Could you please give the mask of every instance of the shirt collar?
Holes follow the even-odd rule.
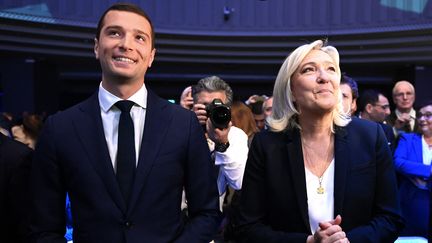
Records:
[[[409,113],[410,117],[414,119],[416,118],[416,112],[412,107]],[[395,113],[397,117],[400,117],[402,113],[397,109],[395,109]]]
[[[102,110],[102,111],[106,112],[118,101],[123,100],[108,91],[104,88],[102,86],[102,81],[99,86],[98,95],[99,103]],[[128,100],[132,101],[136,104],[145,109],[147,104],[147,98],[148,92],[145,86],[145,84],[143,84],[141,88],[134,94],[126,100]]]

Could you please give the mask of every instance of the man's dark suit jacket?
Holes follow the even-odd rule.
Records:
[[[0,242],[11,243],[16,243],[25,242],[29,223],[29,212],[28,208],[29,196],[29,180],[31,165],[32,150],[25,145],[9,138],[0,133],[0,220]]]
[[[217,186],[209,151],[202,129],[194,113],[161,99],[149,90],[147,103],[144,133],[130,203],[126,205],[118,185],[105,140],[97,93],[82,103],[48,118],[36,149],[32,175],[33,193],[32,242],[64,242],[63,235],[65,231],[65,192],[69,193],[71,203],[73,226],[73,241],[79,243],[110,242],[114,243],[171,242],[209,242],[216,230],[220,219]],[[185,188],[188,205],[189,222],[183,221],[180,207],[183,187]]]
[[[382,123],[377,123],[380,125],[384,132],[386,139],[387,137],[388,144],[391,150],[392,154],[393,154],[396,148],[396,142],[394,134],[392,127],[386,124]]]
[[[239,214],[236,223],[238,238],[241,242],[306,242],[307,236],[311,234],[308,217],[308,208],[306,188],[305,171],[299,129],[293,129],[283,132],[272,132],[266,131],[256,135],[250,149],[243,183]],[[350,242],[394,242],[403,225],[400,212],[395,175],[391,153],[381,128],[377,123],[355,118],[345,128],[337,127],[335,137],[334,214],[342,216],[341,228],[345,231]]]

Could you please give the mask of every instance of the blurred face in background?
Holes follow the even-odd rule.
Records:
[[[265,117],[267,117],[271,115],[272,111],[273,97],[272,97],[268,98],[268,99],[264,101],[263,105],[263,109]]]
[[[415,99],[415,92],[412,87],[411,84],[405,81],[403,81],[398,83],[394,90],[393,95],[393,100],[395,104],[397,109],[402,112],[408,112],[412,109]]]
[[[390,115],[391,111],[390,112],[390,107],[388,99],[384,96],[380,94],[378,100],[379,101],[374,104],[370,104],[370,106],[368,110],[369,115],[372,120],[376,122],[382,122]]]
[[[201,125],[205,125],[208,119],[206,110],[206,106],[212,103],[214,99],[220,99],[225,105],[227,102],[227,97],[225,92],[223,91],[210,92],[204,91],[202,91],[197,94],[197,99],[193,107],[194,112],[196,113],[199,121]]]
[[[260,130],[264,129],[265,125],[265,118],[266,118],[264,113],[260,114],[253,114],[254,119],[256,123],[256,125]]]
[[[345,84],[341,84],[340,87],[343,99],[343,105],[345,114],[346,113],[353,114],[357,110],[356,99],[353,99],[352,93],[352,89],[351,88],[348,84],[344,83]]]
[[[429,106],[422,107],[419,111],[417,119],[418,119],[418,123],[420,131],[422,134],[428,137],[431,137],[432,135],[432,105],[427,105]]]

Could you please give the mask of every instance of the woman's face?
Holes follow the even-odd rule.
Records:
[[[420,131],[421,131],[421,133],[428,136],[432,136],[432,105],[427,105],[429,106],[422,107],[419,111],[419,113],[417,117]]]
[[[339,82],[340,77],[337,72],[337,67],[331,57],[323,51],[319,50],[312,50],[303,60],[300,65],[291,77],[291,88],[295,102],[300,113],[309,111],[321,113],[331,112],[336,106],[338,102]]]

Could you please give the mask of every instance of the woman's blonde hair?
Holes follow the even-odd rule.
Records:
[[[267,119],[267,123],[272,131],[282,131],[291,127],[296,127],[301,128],[297,121],[297,116],[299,113],[295,106],[291,89],[291,77],[300,65],[304,58],[313,50],[320,50],[328,54],[332,59],[336,67],[336,72],[338,76],[338,82],[340,82],[341,73],[339,65],[339,54],[336,48],[332,46],[326,46],[326,42],[321,40],[317,40],[311,43],[303,45],[295,49],[285,60],[280,69],[275,82],[273,93],[274,98],[273,103],[273,110],[271,115]],[[343,111],[342,96],[339,86],[336,91],[338,98],[338,104],[332,112],[333,124],[330,130],[334,131],[334,125],[345,127],[351,120],[350,116]]]

